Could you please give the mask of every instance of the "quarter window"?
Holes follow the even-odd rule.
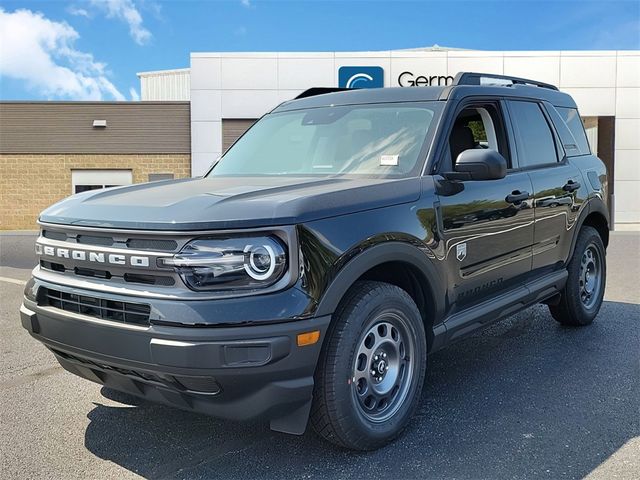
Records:
[[[552,131],[539,105],[533,102],[519,101],[510,101],[510,111],[514,128],[517,133],[517,149],[519,164],[520,167],[530,167],[558,162],[558,155]]]
[[[569,128],[576,142],[577,147],[582,155],[586,155],[591,153],[588,141],[585,133],[585,129],[582,120],[579,115],[578,110],[573,108],[566,108],[556,107],[557,112],[558,111],[562,118]]]

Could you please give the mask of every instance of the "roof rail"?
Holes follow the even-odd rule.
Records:
[[[319,95],[343,91],[352,90],[348,88],[326,87],[313,87],[304,91],[294,98],[296,99],[300,99]]]
[[[493,79],[503,81],[494,83],[493,85],[510,85],[504,82],[511,82],[511,86],[516,84],[534,86],[558,91],[556,86],[546,83],[538,81],[516,77],[495,74],[468,72],[460,72],[455,77],[452,85],[489,85],[493,83],[484,81],[481,79]]]

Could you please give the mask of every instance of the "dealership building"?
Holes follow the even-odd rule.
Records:
[[[618,228],[640,223],[640,51],[474,51],[433,46],[428,48],[370,52],[330,52],[192,53],[189,68],[139,73],[142,102],[112,103],[110,113],[100,109],[106,104],[76,104],[75,116],[66,108],[62,109],[63,116],[48,123],[38,116],[38,109],[51,108],[51,102],[36,103],[0,102],[0,166],[3,170],[1,207],[3,216],[0,228],[33,228],[32,219],[45,204],[43,199],[32,201],[29,213],[21,212],[19,220],[6,220],[6,210],[25,195],[14,183],[22,181],[19,165],[35,161],[39,170],[63,169],[56,177],[55,194],[46,196],[46,203],[54,197],[77,191],[76,182],[88,188],[173,177],[201,175],[254,121],[283,101],[289,100],[310,87],[417,87],[449,84],[459,71],[472,71],[530,78],[555,85],[572,96],[578,104],[592,149],[606,162],[612,181],[610,188],[613,220]],[[77,163],[59,160],[70,155],[77,161],[85,153],[90,161]],[[50,134],[48,142],[38,141],[39,130]],[[56,159],[49,169],[44,167],[50,157]],[[14,118],[20,118],[20,127],[15,127]],[[5,171],[14,171],[11,177],[5,177]],[[31,177],[31,182],[47,181]]]

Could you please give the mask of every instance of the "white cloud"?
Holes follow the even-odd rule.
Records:
[[[95,60],[92,54],[75,50],[74,43],[80,36],[67,22],[56,22],[47,18],[41,13],[23,9],[8,13],[0,7],[0,76],[24,81],[29,88],[48,98],[66,98],[76,100],[100,100],[107,98],[125,101],[125,98],[107,77],[106,65]]]
[[[137,91],[134,87],[130,87],[129,91],[130,95],[132,101],[140,101],[140,96]]]
[[[68,13],[74,16],[81,16],[86,18],[90,18],[91,17],[89,13],[86,9],[77,7],[72,5],[70,5],[67,9]]]
[[[251,8],[252,7],[251,0],[241,0],[242,7],[243,6],[247,8]]]
[[[134,41],[140,45],[148,43],[152,36],[151,32],[143,26],[143,20],[142,16],[136,7],[132,0],[89,0],[93,6],[97,7],[105,12],[108,18],[116,18],[125,22],[129,27],[129,32]]]

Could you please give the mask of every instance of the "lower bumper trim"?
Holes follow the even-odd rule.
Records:
[[[37,316],[35,312],[29,309],[23,304],[20,307],[20,314],[22,326],[28,331],[32,334],[36,334],[40,332],[39,326],[37,320]]]
[[[54,353],[59,363],[70,372],[110,388],[170,406],[233,420],[264,418],[274,422],[274,429],[293,432],[300,431],[302,411],[312,397],[315,370],[322,343],[299,347],[296,342],[298,333],[320,329],[322,339],[328,329],[330,316],[273,324],[236,327],[202,328],[156,326],[135,329],[84,319],[42,308],[26,297],[20,311],[23,326]]]

